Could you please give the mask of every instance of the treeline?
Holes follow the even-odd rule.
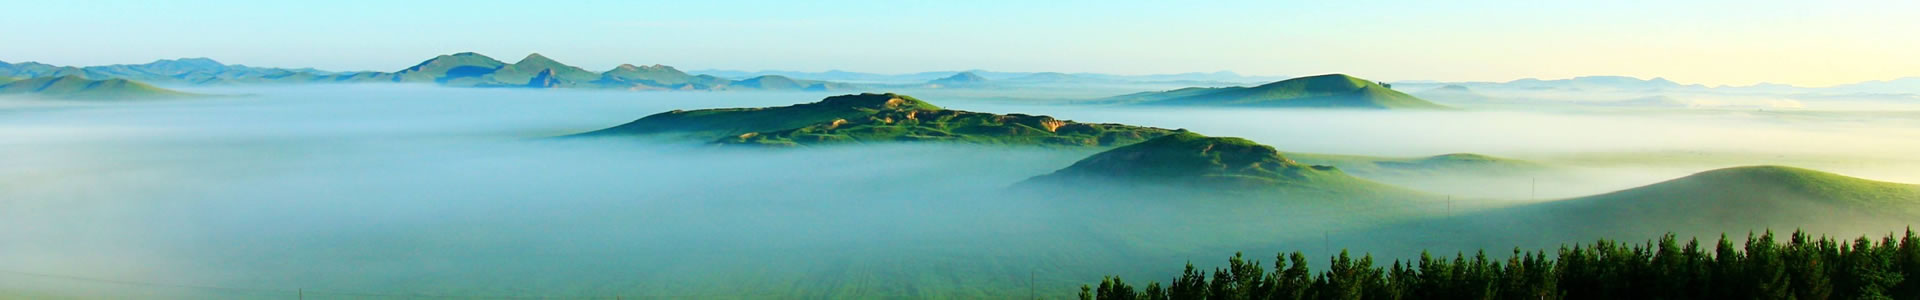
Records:
[[[1751,232],[1743,246],[1735,246],[1724,234],[1712,249],[1703,248],[1696,239],[1680,245],[1673,234],[1641,244],[1600,240],[1590,245],[1563,246],[1551,257],[1546,251],[1524,252],[1516,248],[1505,261],[1489,259],[1483,250],[1473,256],[1435,257],[1423,252],[1417,261],[1395,261],[1383,268],[1369,255],[1354,259],[1344,250],[1323,270],[1311,270],[1304,254],[1276,255],[1271,271],[1237,253],[1226,267],[1213,270],[1211,276],[1188,263],[1184,273],[1165,286],[1153,281],[1140,290],[1118,277],[1108,276],[1097,286],[1082,285],[1079,298],[1100,300],[1171,299],[1687,299],[1920,299],[1920,242],[1910,228],[1903,238],[1890,235],[1878,241],[1863,237],[1849,243],[1824,237],[1816,239],[1797,231],[1783,244],[1770,231],[1754,237]]]

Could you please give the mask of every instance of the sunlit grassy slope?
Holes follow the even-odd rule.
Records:
[[[829,97],[820,102],[781,107],[717,109],[669,112],[650,116],[616,127],[584,134],[590,136],[627,135],[682,135],[705,141],[737,145],[792,146],[861,143],[934,142],[1083,147],[1108,147],[1129,144],[1171,133],[1165,129],[1114,124],[1082,123],[1032,115],[983,113],[943,109],[910,96],[894,94],[860,94]]]
[[[123,79],[91,80],[75,75],[33,78],[8,82],[0,85],[0,94],[20,94],[46,98],[84,100],[112,100],[177,98],[198,96],[200,95],[155,87],[147,84]]]
[[[1920,186],[1868,180],[1814,170],[1781,166],[1749,166],[1714,170],[1638,188],[1545,204],[1549,208],[1589,210],[1599,217],[1612,216],[1624,218],[1679,218],[1685,216],[1736,219],[1793,221],[1820,216],[1800,214],[1818,211],[1799,211],[1794,209],[1809,206],[1856,213],[1860,216],[1891,216],[1920,217]]]
[[[792,129],[842,119],[857,119],[887,110],[916,109],[938,110],[942,108],[909,96],[893,94],[863,94],[830,97],[818,102],[778,107],[706,109],[688,111],[678,110],[646,116],[635,121],[614,127],[586,133],[582,136],[665,135],[681,135],[697,140],[711,140],[750,133]]]
[[[1676,232],[1684,236],[1767,230],[1785,231],[1804,229],[1815,232],[1858,234],[1877,234],[1911,225],[1920,218],[1920,185],[1881,182],[1807,169],[1779,166],[1748,166],[1713,170],[1645,186],[1597,195],[1461,214],[1450,218],[1423,221],[1389,227],[1376,234],[1383,236],[1400,236],[1429,243],[1460,243],[1464,245],[1505,240],[1537,242],[1536,247],[1571,241],[1569,237],[1622,237]],[[1475,232],[1472,236],[1441,240],[1431,239],[1438,232]]]
[[[1382,200],[1403,197],[1418,197],[1419,193],[1409,190],[1354,177],[1332,166],[1302,164],[1286,157],[1272,147],[1241,138],[1205,136],[1190,132],[1181,131],[1173,134],[1095,154],[1064,169],[1024,181],[1022,186],[1043,187],[1071,187],[1081,185],[1120,189],[1151,188],[1175,193],[1188,192],[1197,197],[1222,192],[1242,194],[1251,198],[1336,198],[1359,197],[1368,200]]]
[[[1320,108],[1393,109],[1441,109],[1445,107],[1386,87],[1372,81],[1341,74],[1330,74],[1290,79],[1252,87],[1189,88],[1158,92],[1147,92],[1118,96],[1101,100],[1105,102],[1150,105],[1189,106],[1230,106]]]

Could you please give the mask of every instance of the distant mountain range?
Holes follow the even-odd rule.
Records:
[[[125,79],[90,80],[76,75],[63,75],[22,79],[17,79],[6,77],[0,77],[0,95],[25,95],[39,98],[73,100],[111,100],[185,98],[205,95],[175,91]]]
[[[688,74],[668,66],[659,65],[645,66],[623,65],[604,72],[596,72],[565,64],[538,54],[531,54],[514,63],[506,63],[480,54],[468,52],[437,56],[410,67],[391,72],[330,72],[308,69],[261,68],[239,65],[227,65],[205,58],[190,58],[156,61],[148,64],[83,67],[57,66],[39,63],[0,63],[0,76],[23,78],[74,76],[93,80],[122,79],[168,85],[302,84],[311,83],[428,83],[460,87],[586,88],[641,90],[834,90],[855,88],[849,84],[812,80],[796,79],[774,75],[732,80],[712,76]]]
[[[772,75],[800,78],[858,83],[902,84],[924,83],[965,73],[988,80],[1008,82],[1023,82],[1066,81],[1088,83],[1144,83],[1148,82],[1171,83],[1241,83],[1274,81],[1286,78],[1279,76],[1249,76],[1227,71],[1205,73],[1197,72],[1172,74],[1124,75],[1093,73],[1024,72],[1001,72],[975,69],[971,70],[924,72],[901,74],[887,74],[854,72],[835,70],[822,72],[710,70],[695,70],[694,73],[713,75],[726,78],[747,78]]]
[[[1197,87],[1155,92],[1144,92],[1094,100],[1098,102],[1141,105],[1268,107],[1386,109],[1442,109],[1446,107],[1391,89],[1388,85],[1342,74],[1329,74],[1289,79],[1251,87],[1225,87],[1217,88]]]
[[[12,63],[0,62],[0,77],[31,78],[73,75],[92,80],[125,79],[166,86],[388,82],[429,83],[465,87],[593,88],[639,90],[828,90],[868,88],[969,88],[1060,87],[1149,84],[1167,86],[1227,86],[1280,80],[1284,77],[1242,75],[1230,72],[1130,75],[1041,72],[999,72],[983,70],[944,71],[901,74],[881,74],[833,70],[824,72],[702,70],[686,72],[664,65],[625,65],[598,72],[567,65],[536,53],[510,64],[476,53],[467,52],[437,56],[408,68],[392,71],[331,72],[308,68],[275,68],[225,64],[206,58],[165,59],[147,63],[79,67],[30,62]],[[1810,92],[1816,91],[1881,94],[1920,94],[1920,76],[1818,88],[1771,84],[1711,87],[1697,84],[1682,84],[1661,78],[1643,79],[1621,76],[1588,76],[1554,80],[1524,79],[1502,82],[1399,81],[1393,83],[1415,91],[1452,85],[1472,89],[1510,89],[1560,91],[1613,91],[1646,92],[1692,90],[1723,90],[1783,93]],[[550,69],[553,76],[537,77]]]
[[[1462,89],[1499,89],[1576,92],[1592,92],[1601,91],[1624,92],[1708,91],[1726,91],[1768,93],[1793,93],[1826,92],[1901,94],[1920,94],[1920,77],[1911,77],[1882,81],[1871,81],[1825,87],[1802,87],[1782,84],[1766,83],[1742,86],[1710,86],[1699,84],[1682,84],[1658,77],[1647,79],[1623,76],[1583,76],[1574,78],[1547,80],[1528,78],[1502,82],[1452,82],[1430,81],[1400,81],[1393,84],[1435,92],[1439,88]]]
[[[985,84],[989,81],[987,79],[971,72],[961,72],[950,76],[929,81],[926,83],[933,85],[946,87],[947,86],[956,87],[973,86]]]
[[[307,68],[267,68],[223,64],[208,58],[189,58],[158,60],[150,63],[81,67],[53,65],[35,62],[12,63],[0,62],[0,77],[29,78],[73,75],[93,80],[124,79],[163,85],[219,85],[341,83],[428,83],[459,87],[587,88],[637,90],[846,90],[866,87],[891,88],[982,88],[1024,85],[1123,84],[1150,82],[1169,84],[1214,84],[1259,81],[1264,77],[1249,77],[1227,72],[1154,75],[1131,75],[994,72],[982,71],[938,72],[892,75],[838,71],[820,72],[777,72],[701,71],[712,75],[696,75],[663,65],[622,65],[601,73],[565,64],[537,53],[529,55],[516,62],[508,63],[477,53],[464,52],[437,56],[410,67],[390,72],[330,72]]]
[[[1426,99],[1451,103],[1463,103],[1486,102],[1495,100],[1495,98],[1477,92],[1468,87],[1459,85],[1446,85],[1439,87],[1425,90],[1412,93],[1412,95]]]

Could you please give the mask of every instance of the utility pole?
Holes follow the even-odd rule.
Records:
[[[297,290],[297,295],[298,299],[303,300],[304,298],[304,289],[302,288],[298,289]]]

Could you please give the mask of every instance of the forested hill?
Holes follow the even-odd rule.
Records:
[[[1724,236],[1714,245],[1702,245],[1697,241],[1679,241],[1672,234],[1641,244],[1602,240],[1592,244],[1563,246],[1555,252],[1513,250],[1511,256],[1491,259],[1484,250],[1473,255],[1433,256],[1423,252],[1418,260],[1377,264],[1369,254],[1355,259],[1343,250],[1324,270],[1314,270],[1303,253],[1277,255],[1269,270],[1260,261],[1235,254],[1226,267],[1207,272],[1189,265],[1166,286],[1154,281],[1139,289],[1117,277],[1108,276],[1096,286],[1082,285],[1079,299],[1224,299],[1237,300],[1260,299],[1920,299],[1920,239],[1909,229],[1904,236],[1889,235],[1877,240],[1864,237],[1851,241],[1809,236],[1798,231],[1781,241],[1771,232],[1748,236],[1744,244],[1736,244]]]

